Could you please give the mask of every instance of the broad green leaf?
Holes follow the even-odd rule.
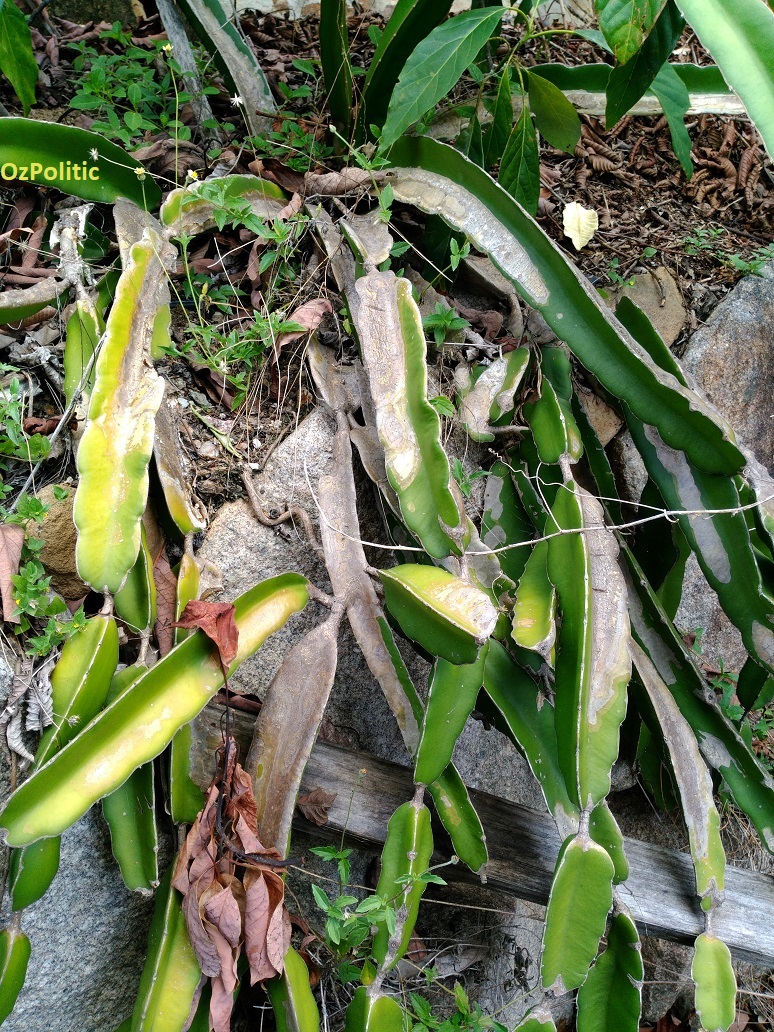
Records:
[[[566,454],[572,463],[577,462],[582,454],[583,447],[578,429],[568,403],[558,396],[550,379],[544,378],[540,390],[540,395],[535,401],[529,402],[523,406],[523,414],[530,426],[540,459],[546,463],[556,463]]]
[[[734,1022],[736,1017],[736,980],[728,947],[720,940],[709,934],[701,934],[696,940],[691,972],[691,976],[696,985],[695,1007],[704,1032],[726,1032]]]
[[[639,51],[655,24],[667,0],[596,0],[595,6],[600,28],[606,40],[612,49],[619,64],[626,64]]]
[[[534,71],[552,82],[563,91],[587,91],[593,93],[605,93],[612,69],[607,63],[574,65],[555,64],[534,65]],[[687,63],[669,65],[685,85],[689,92],[697,97],[710,96],[729,96],[731,92],[718,68],[714,65],[699,66]]]
[[[579,988],[577,1026],[579,1032],[638,1032],[641,1009],[641,996],[644,973],[639,936],[635,924],[627,910],[614,913],[607,935],[607,946],[591,969],[585,983]]]
[[[81,731],[103,706],[118,662],[118,633],[116,623],[111,617],[97,616],[88,620],[85,627],[64,644],[60,657],[51,675],[53,723],[43,732],[35,757],[33,773],[40,768]],[[54,836],[10,852],[8,880],[13,910],[21,910],[41,898],[50,886],[59,868],[60,837]]]
[[[449,463],[440,441],[440,418],[427,399],[426,343],[419,310],[413,299],[410,282],[389,272],[372,272],[356,281],[356,289],[360,304],[354,319],[376,412],[376,427],[383,447],[388,478],[398,497],[404,522],[432,557],[441,558],[453,552],[459,554],[469,540],[468,520],[452,492]]]
[[[678,516],[679,526],[697,557],[703,573],[718,596],[721,605],[729,618],[738,627],[747,652],[774,671],[774,606],[764,590],[744,513],[727,511],[706,519],[697,519],[688,514]],[[655,483],[669,510],[689,513],[703,510],[738,510],[742,504],[733,478],[708,475],[693,467],[684,454],[665,445],[654,428],[645,425],[624,406],[624,413],[632,436],[650,476]],[[657,363],[682,375],[671,354],[644,314],[628,300],[617,309],[620,318]],[[745,591],[737,590],[740,583],[745,585]]]
[[[484,155],[482,130],[478,115],[474,113],[467,125],[462,131],[455,142],[455,148],[480,167],[484,167]]]
[[[560,150],[572,153],[580,138],[581,130],[580,119],[575,109],[563,92],[548,80],[530,70],[528,74],[528,87],[530,107],[534,115],[538,131],[548,144]]]
[[[284,956],[282,975],[273,978],[264,983],[268,995],[273,1008],[277,1032],[319,1032],[320,1024],[319,1013],[315,999],[310,987],[309,971],[303,959],[292,946]]]
[[[498,183],[505,190],[532,216],[537,215],[540,191],[539,156],[537,138],[529,109],[525,102],[522,107],[521,113],[511,131],[503,152],[498,175]]]
[[[405,1028],[404,1022],[405,1012],[393,998],[380,995],[371,995],[368,987],[363,985],[357,988],[346,1014],[345,1032],[404,1032]]]
[[[487,646],[483,646],[475,663],[468,665],[454,665],[442,659],[436,659],[431,676],[421,736],[415,760],[415,782],[423,784],[432,783],[441,775],[450,762],[454,746],[475,706],[484,678],[484,664]]]
[[[510,69],[507,65],[499,77],[497,90],[492,111],[492,120],[484,135],[484,167],[488,168],[501,159],[505,151],[511,132],[513,124],[513,105]]]
[[[320,54],[328,107],[335,124],[344,137],[348,137],[352,115],[352,73],[349,55],[349,44],[347,28],[347,10],[345,0],[321,0],[319,36]]]
[[[612,128],[617,122],[643,95],[653,82],[658,72],[670,57],[679,39],[685,24],[676,7],[673,0],[668,0],[643,44],[625,63],[619,62],[611,71],[606,90],[606,107],[605,116],[607,128]]]
[[[382,135],[382,146],[388,148],[408,129],[449,93],[489,38],[492,30],[502,16],[500,7],[466,11],[436,27],[412,52],[405,63],[391,97]]]
[[[154,758],[164,749],[180,726],[193,719],[221,687],[225,679],[215,645],[199,630],[168,653],[43,766],[11,796],[0,817],[8,845],[23,845],[47,836],[60,834],[100,799],[123,784],[134,769]],[[307,581],[297,574],[287,574],[262,582],[235,600],[235,618],[239,634],[238,654],[229,669],[231,673],[292,615],[303,609],[308,600]],[[149,711],[156,715],[149,722]]]
[[[729,86],[738,94],[760,134],[770,156],[774,158],[774,10],[760,0],[737,0],[730,6],[723,0],[675,0],[678,7],[720,69]]]
[[[31,951],[31,944],[28,936],[13,926],[9,926],[0,932],[0,1024],[4,1022],[14,1008],[19,994],[24,984]]]
[[[390,99],[397,80],[407,60],[422,40],[443,21],[450,9],[451,0],[399,0],[382,33],[365,77],[362,99],[364,113],[362,121],[366,128],[373,124],[380,126],[384,123]]]
[[[722,903],[725,871],[725,854],[719,832],[719,816],[714,803],[712,781],[690,726],[648,656],[635,642],[630,642],[632,658],[664,736],[681,800],[683,814],[688,831],[690,848],[696,875],[697,890],[705,910]]]
[[[0,118],[0,149],[4,170],[9,165],[27,170],[28,181],[44,184],[89,201],[113,203],[119,198],[128,198],[145,210],[154,210],[161,198],[161,191],[145,168],[118,146],[105,140],[102,136],[80,128],[51,122],[14,117]]]
[[[442,824],[450,838],[456,855],[475,872],[479,872],[488,859],[485,833],[465,786],[455,766],[451,763],[434,782],[427,786]],[[381,616],[378,621],[385,648],[412,712],[417,725],[421,727],[425,710],[385,619]],[[417,744],[410,741],[408,736],[404,736],[408,750],[414,752]]]
[[[618,549],[612,533],[604,528],[602,506],[570,479],[559,491],[552,512],[555,530],[583,530],[582,534],[560,533],[549,541],[548,572],[557,589],[561,618],[557,644],[555,701],[557,738],[561,744],[559,758],[571,799],[582,809],[591,808],[604,799],[610,788],[610,772],[618,754],[618,732],[626,710],[626,689],[632,669],[628,651],[629,625],[626,604],[626,587],[617,561]]]
[[[587,836],[580,834],[568,839],[562,847],[554,876],[546,914],[541,965],[541,981],[544,988],[558,995],[580,987],[584,982],[598,949],[612,903],[613,864],[606,851]]]
[[[672,65],[663,65],[651,84],[650,90],[658,99],[666,116],[675,153],[687,177],[691,177],[693,173],[693,164],[690,156],[692,144],[685,122],[685,115],[690,105],[690,97],[686,86]]]
[[[556,1032],[556,1026],[550,1013],[541,1006],[530,1010],[526,1016],[514,1030],[514,1032]]]
[[[35,102],[35,91],[38,75],[38,68],[34,55],[30,30],[25,16],[12,0],[0,0],[0,70],[8,79],[22,105],[26,114]]]
[[[628,568],[626,576],[633,637],[647,654],[675,699],[681,712],[691,726],[705,761],[723,777],[737,805],[749,816],[767,849],[774,852],[774,782],[733,727],[721,713],[715,701],[708,698],[705,679],[695,665],[695,660],[667,615],[628,547],[623,541],[620,546]]]
[[[120,280],[97,363],[86,428],[80,442],[77,458],[80,479],[75,497],[73,517],[78,531],[76,559],[80,577],[98,591],[118,592],[134,564],[140,548],[140,521],[146,505],[149,483],[148,470],[152,449],[155,416],[165,385],[150,363],[148,351],[153,322],[166,284],[166,265],[170,252],[153,229],[146,229],[141,240],[132,247],[130,261]]]
[[[405,883],[399,880],[406,876],[417,878],[427,872],[433,850],[433,841],[429,809],[415,799],[399,806],[390,819],[381,858],[381,871],[376,891],[381,898],[393,900],[396,911],[405,908],[405,917],[400,942],[394,947],[390,942],[390,933],[385,923],[381,926],[374,939],[372,953],[380,967],[387,964],[387,970],[391,969],[405,953],[414,929],[420,901],[426,885],[421,879]]]
[[[503,189],[453,149],[428,138],[403,137],[391,150],[390,159],[394,166],[388,175],[397,199],[443,217],[452,227],[466,233],[472,244],[489,255],[528,303],[537,308],[557,335],[566,341],[577,358],[612,394],[627,401],[639,416],[657,426],[665,441],[675,447],[684,447],[696,466],[717,473],[734,474],[745,465],[745,458],[730,438],[713,408],[653,363],[645,351],[603,306],[593,290],[533,221]]]
[[[129,1029],[134,1032],[180,1032],[186,1025],[201,978],[201,970],[189,938],[185,917],[181,909],[182,896],[170,886],[173,867],[169,867],[157,892],[144,966]]]
[[[475,873],[480,873],[488,859],[485,833],[479,817],[471,801],[466,787],[454,765],[450,763],[438,778],[427,786],[440,820],[451,841],[455,855]]]
[[[534,546],[519,583],[512,613],[512,638],[519,646],[536,652],[547,662],[552,662],[556,633],[556,592],[548,576],[547,562],[548,556],[548,541],[540,541]]]
[[[425,565],[406,564],[380,572],[388,610],[398,622],[405,633],[433,655],[441,657],[454,665],[476,663],[480,648],[492,633],[497,619],[497,612],[487,596],[473,585],[439,568]]]

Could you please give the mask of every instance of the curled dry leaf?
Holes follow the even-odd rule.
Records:
[[[303,205],[303,201],[301,196],[298,192],[294,192],[289,202],[277,213],[276,218],[279,219],[284,219],[289,218],[298,213],[301,209]]]
[[[172,885],[183,894],[182,908],[193,948],[203,972],[211,981],[210,1028],[215,1032],[229,1032],[233,994],[238,982],[237,963],[243,944],[250,964],[252,982],[267,980],[282,972],[285,954],[290,946],[291,923],[284,902],[283,862],[277,850],[264,848],[257,835],[256,810],[250,779],[238,762],[235,741],[229,737],[223,747],[223,770],[208,789],[205,806],[190,829],[177,860]]]
[[[160,657],[166,655],[174,645],[174,618],[176,610],[177,580],[163,551],[156,556],[153,565],[153,576],[157,593],[157,616],[154,630],[159,649]]]
[[[306,793],[297,797],[297,806],[306,819],[319,826],[324,826],[328,821],[328,812],[336,798],[337,793],[329,793],[319,786]]]
[[[18,573],[20,558],[25,536],[25,532],[23,526],[12,524],[0,524],[0,595],[2,599],[3,619],[8,622],[19,623],[19,615],[13,615],[16,607],[13,595],[13,585],[10,577]]]
[[[275,355],[278,357],[282,349],[285,345],[298,339],[306,333],[315,330],[319,325],[324,315],[333,311],[330,302],[322,298],[318,298],[302,305],[290,314],[288,321],[298,324],[302,329],[280,333],[276,338],[274,344]]]
[[[170,626],[186,629],[201,629],[217,646],[224,675],[227,675],[228,668],[237,655],[238,643],[238,631],[234,617],[234,603],[218,603],[201,600],[192,600],[186,606],[179,620]]]
[[[570,237],[576,249],[580,250],[592,239],[598,228],[598,216],[595,210],[586,208],[578,202],[571,202],[565,206],[563,213],[563,219],[564,235]]]

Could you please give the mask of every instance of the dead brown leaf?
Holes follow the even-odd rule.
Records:
[[[177,590],[177,580],[163,551],[156,556],[153,566],[153,575],[157,593],[157,616],[154,630],[159,649],[160,657],[166,655],[172,648],[174,644],[174,629],[173,625],[176,612]]]
[[[14,614],[16,607],[13,595],[13,585],[10,578],[18,573],[20,559],[25,536],[25,532],[23,526],[12,524],[0,524],[0,595],[2,599],[3,615],[4,620],[11,623],[20,623],[20,617]]]
[[[170,625],[186,629],[200,628],[217,646],[224,676],[227,676],[228,668],[237,655],[238,645],[238,629],[235,622],[233,603],[219,603],[200,600],[192,600],[186,606],[179,620]]]
[[[384,172],[376,172],[358,168],[350,168],[340,172],[333,172],[320,174],[308,172],[305,176],[304,193],[306,197],[315,196],[330,196],[343,195],[361,189],[367,189],[384,178]]]
[[[331,303],[322,297],[305,303],[290,314],[288,320],[301,326],[302,330],[281,333],[275,338],[274,347],[275,356],[279,357],[282,348],[287,344],[298,339],[306,333],[315,330],[319,325],[324,315],[332,311]]]
[[[328,821],[328,812],[336,797],[336,793],[328,793],[323,788],[318,786],[303,795],[298,796],[296,805],[306,819],[319,826],[325,825]]]
[[[303,201],[301,195],[295,191],[290,200],[277,214],[276,219],[286,219],[291,217],[299,212],[303,205]]]

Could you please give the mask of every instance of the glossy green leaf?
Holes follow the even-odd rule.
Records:
[[[488,168],[502,158],[512,130],[514,119],[510,66],[506,66],[499,77],[492,112],[492,120],[484,135],[484,158],[483,167]]]
[[[474,872],[479,872],[488,859],[484,829],[469,796],[467,789],[454,765],[450,763],[440,776],[427,787],[435,805],[440,820],[451,841],[456,855]],[[385,648],[412,712],[417,726],[421,728],[424,717],[424,708],[401,655],[397,648],[389,626],[384,618],[380,616],[378,623]],[[406,734],[404,738],[408,749],[413,752],[416,746],[411,744]]]
[[[738,94],[762,137],[769,155],[774,157],[774,12],[768,5],[757,0],[736,0],[731,8],[722,0],[676,0],[678,7],[720,69],[729,86]]]
[[[684,22],[672,0],[668,0],[667,4],[662,4],[662,9],[646,39],[638,49],[626,59],[618,58],[618,62],[611,72],[606,91],[606,107],[605,116],[607,128],[612,128],[616,123],[643,95],[653,82],[658,72],[671,56],[684,27]]]
[[[153,321],[166,285],[165,257],[170,257],[152,228],[131,249],[130,261],[120,280],[96,367],[95,382],[89,404],[87,424],[76,455],[80,478],[75,497],[73,516],[78,532],[76,560],[80,577],[98,591],[117,592],[135,562],[141,545],[141,520],[148,494],[148,467],[152,449],[155,413],[161,401],[164,383],[150,364],[148,353]]]
[[[612,902],[613,863],[605,850],[586,836],[578,835],[566,841],[562,849],[554,875],[546,916],[541,965],[541,980],[543,987],[559,995],[583,985],[597,952]]]
[[[702,934],[697,937],[691,971],[691,976],[696,985],[695,1005],[704,1032],[726,1032],[734,1022],[736,1017],[736,980],[728,947],[720,940],[709,934]]]
[[[319,1013],[316,1002],[310,987],[308,967],[292,945],[284,957],[283,974],[267,981],[264,985],[273,1008],[277,1032],[319,1032],[320,1024]]]
[[[605,800],[591,811],[589,823],[589,834],[594,841],[603,847],[610,857],[614,865],[614,884],[620,884],[626,881],[629,875],[629,865],[625,853],[623,836],[615,819]]]
[[[513,1031],[515,1032],[556,1032],[556,1026],[549,1011],[541,1007],[530,1010],[526,1016]]]
[[[157,593],[153,570],[153,559],[148,547],[144,526],[141,525],[141,540],[140,549],[134,565],[127,576],[121,589],[114,595],[115,612],[128,626],[133,632],[149,632],[156,620],[156,609]]]
[[[497,619],[497,612],[488,597],[476,587],[439,568],[423,565],[408,564],[380,571],[387,607],[404,632],[429,652],[454,664],[475,664],[480,648],[492,633]]]
[[[484,687],[495,710],[488,709],[484,696],[478,704],[484,706],[488,718],[504,733],[511,738],[525,757],[541,787],[549,809],[557,823],[561,835],[566,836],[577,829],[578,809],[569,797],[560,765],[553,708],[539,695],[537,686],[530,676],[517,664],[498,641],[490,641],[487,652]]]
[[[404,1032],[404,1020],[405,1012],[393,998],[380,995],[371,995],[369,987],[359,986],[355,991],[352,1001],[347,1009],[345,1032]]]
[[[376,891],[382,898],[394,900],[395,910],[406,908],[400,943],[394,949],[390,944],[390,934],[386,925],[382,925],[374,938],[372,952],[380,967],[385,965],[389,971],[405,953],[414,929],[420,900],[426,886],[420,879],[406,884],[398,879],[407,876],[418,877],[427,872],[433,851],[433,840],[429,810],[420,802],[415,800],[403,804],[395,811],[390,819],[381,858],[381,871]]]
[[[439,25],[412,51],[403,68],[391,96],[382,135],[382,146],[389,147],[408,129],[448,94],[488,40],[492,30],[502,16],[501,8],[485,8],[464,12]]]
[[[580,138],[581,130],[580,119],[574,107],[561,90],[548,80],[531,70],[528,74],[528,88],[530,108],[535,117],[537,130],[550,146],[572,154]]]
[[[502,154],[498,176],[498,183],[505,190],[532,216],[537,216],[540,191],[539,154],[537,137],[528,106],[523,104],[520,116],[513,126]]]
[[[512,613],[512,638],[519,646],[536,652],[549,662],[552,656],[556,635],[556,592],[548,576],[547,562],[548,558],[548,541],[541,541],[534,546],[519,583]]]
[[[333,121],[339,130],[346,138],[349,134],[350,124],[352,114],[352,73],[349,56],[350,48],[347,29],[347,9],[345,0],[321,0],[319,40],[320,52],[327,102]]]
[[[143,765],[133,772],[124,784],[102,800],[103,815],[110,831],[112,852],[119,866],[125,884],[128,889],[148,892],[158,885],[158,832],[155,814],[155,775],[153,761]],[[108,706],[146,672],[146,667],[126,667],[114,676],[105,702]]]
[[[0,931],[0,1025],[10,1015],[14,1008],[19,994],[24,984],[31,950],[30,939],[13,925]]]
[[[544,378],[541,387],[540,397],[524,405],[523,414],[530,426],[541,462],[556,463],[564,455],[568,455],[571,462],[575,462],[580,458],[583,448],[579,432],[569,406],[558,397],[550,380]]]
[[[629,635],[625,585],[617,561],[618,549],[613,535],[604,528],[603,511],[596,500],[571,480],[559,490],[552,512],[556,530],[584,530],[583,534],[560,533],[549,541],[548,572],[557,590],[562,617],[557,644],[555,705],[557,737],[562,744],[559,756],[570,796],[581,808],[594,807],[609,792],[611,768],[618,755],[618,732],[626,711],[626,687],[632,670],[627,647]]]
[[[655,365],[646,352],[602,305],[592,288],[513,199],[484,173],[453,149],[425,137],[403,137],[389,152],[393,168],[389,176],[397,199],[443,217],[453,227],[466,233],[472,244],[489,255],[529,304],[537,308],[557,335],[566,341],[577,358],[612,394],[626,401],[638,415],[658,427],[662,438],[673,447],[685,447],[694,465],[712,472],[734,474],[745,465],[744,457],[719,423],[717,415],[705,402]]]
[[[475,873],[481,873],[488,859],[485,832],[471,800],[467,789],[455,766],[450,763],[438,778],[427,786],[440,820],[451,841],[455,855]]]
[[[8,79],[22,105],[26,114],[35,103],[35,89],[38,77],[38,67],[34,55],[30,31],[27,20],[22,12],[12,0],[0,0],[0,70]]]
[[[715,701],[708,698],[705,681],[681,636],[667,616],[659,600],[649,585],[630,550],[622,543],[622,552],[628,568],[626,575],[630,616],[633,636],[649,657],[696,736],[702,755],[708,764],[723,777],[737,805],[750,817],[764,844],[770,851],[774,851],[774,781],[761,765],[735,729],[721,714]]]
[[[577,1032],[638,1032],[641,1009],[641,996],[644,973],[638,933],[630,914],[626,910],[614,913],[607,934],[607,946],[590,970],[588,977],[578,992]]]
[[[372,125],[380,126],[384,123],[391,95],[404,65],[417,46],[448,14],[451,4],[450,0],[399,0],[383,31],[365,77],[362,99],[364,110],[363,122],[366,128]]]
[[[14,117],[0,118],[0,150],[4,167],[8,164],[28,170],[28,181],[51,186],[88,201],[112,203],[121,197],[134,201],[141,208],[152,211],[161,201],[161,191],[144,167],[119,147],[97,134],[80,128],[52,122]]]
[[[651,84],[650,91],[658,98],[667,120],[675,153],[687,177],[691,177],[693,173],[693,164],[691,158],[692,141],[685,123],[685,115],[690,106],[690,97],[687,87],[676,70],[676,66],[663,65]]]
[[[413,299],[410,282],[389,272],[375,272],[358,279],[356,289],[360,303],[355,322],[376,413],[376,427],[383,447],[388,478],[398,497],[403,518],[409,530],[416,535],[430,555],[437,558],[460,552],[469,539],[468,521],[451,489],[449,463],[440,441],[440,422],[438,414],[427,398],[426,344],[419,310]]]
[[[656,23],[667,0],[594,0],[600,28],[607,42],[612,49],[619,64],[626,64],[638,52]]]
[[[712,781],[690,726],[649,658],[635,641],[630,646],[639,677],[646,690],[660,727],[663,731],[680,797],[684,819],[688,830],[690,849],[696,875],[697,890],[705,910],[722,903],[725,871],[725,854],[719,832],[719,815],[714,803]]]
[[[90,299],[77,299],[74,309],[67,322],[63,365],[65,374],[63,388],[67,405],[73,400],[95,351],[101,335],[101,331],[97,310]],[[85,393],[90,393],[94,379],[94,371],[93,366],[84,387]]]
[[[118,788],[136,768],[161,753],[179,727],[191,720],[223,685],[224,679],[216,648],[202,632],[198,631],[166,655],[13,794],[0,817],[9,845],[23,845],[43,837],[60,834],[84,813],[94,802]],[[303,609],[308,599],[307,581],[297,574],[286,574],[262,582],[235,600],[239,644],[237,656],[229,669],[231,673],[294,613]]]
[[[477,697],[483,683],[486,644],[473,664],[467,665],[454,665],[443,659],[436,659],[431,676],[421,736],[415,760],[415,782],[429,785],[440,776],[449,764],[455,744],[475,706]]]
[[[199,964],[190,942],[185,919],[181,909],[182,896],[171,886],[172,867],[165,875],[157,892],[145,962],[130,1025],[131,1032],[181,1032],[187,1025],[201,977]]]
[[[51,675],[53,723],[44,731],[36,753],[33,774],[80,732],[98,712],[104,704],[118,660],[118,632],[113,618],[98,616],[88,620],[84,628],[64,644],[60,657]],[[50,886],[59,868],[61,838],[57,835],[10,852],[8,876],[12,908],[19,911],[40,899]]]

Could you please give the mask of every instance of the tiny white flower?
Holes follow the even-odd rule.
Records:
[[[162,51],[171,56],[173,53],[173,46],[169,43],[168,43],[162,47]]]
[[[244,105],[244,100],[238,95],[236,95],[231,98],[231,105],[236,108]]]
[[[192,181],[196,181],[199,177],[199,173],[195,170],[188,170],[187,174],[187,178]]]
[[[144,180],[146,176],[146,172],[145,168],[141,166],[137,166],[134,170],[135,174],[140,181]]]
[[[96,146],[89,151],[90,158],[95,161],[98,160],[99,156]]]

